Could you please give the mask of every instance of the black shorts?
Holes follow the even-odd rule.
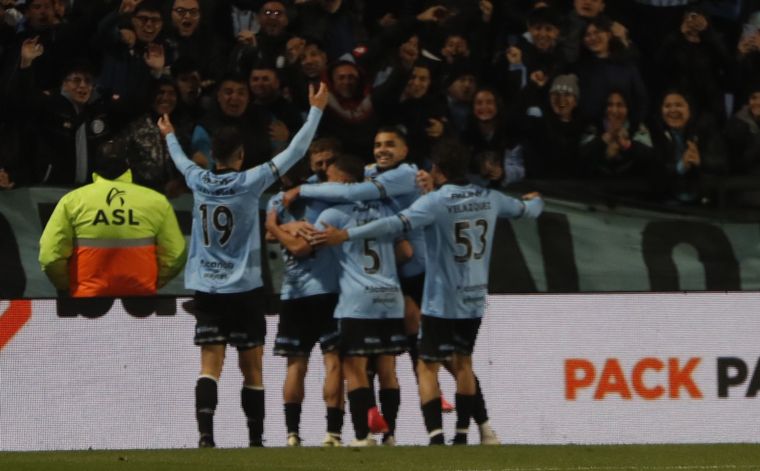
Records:
[[[340,342],[341,354],[345,356],[399,355],[407,350],[407,338],[404,332],[404,319],[367,319],[343,318],[339,320]]]
[[[448,319],[429,316],[422,314],[418,341],[419,355],[420,359],[431,362],[440,362],[450,359],[454,353],[471,357],[475,343],[481,322],[481,318],[473,319]]]
[[[193,314],[196,318],[194,344],[199,345],[229,344],[241,351],[264,345],[266,332],[266,324],[264,313],[266,302],[263,289],[259,288],[248,292],[223,294],[219,293],[213,294],[201,292],[196,292]]]
[[[274,347],[274,354],[287,357],[296,356],[308,357],[315,344],[319,342],[323,354],[337,349],[339,336],[337,321],[333,318],[334,311],[338,298],[338,294],[322,294],[300,298],[282,301],[277,334]]]
[[[424,272],[418,275],[405,278],[400,278],[400,284],[402,292],[405,296],[410,296],[412,300],[414,300],[418,307],[421,307],[424,288],[425,273]]]

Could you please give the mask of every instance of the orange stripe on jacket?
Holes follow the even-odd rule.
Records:
[[[129,296],[152,295],[156,293],[158,270],[155,245],[113,248],[85,247],[77,247],[70,261],[69,266],[71,281],[70,285],[75,289],[70,294],[74,297],[114,296]]]

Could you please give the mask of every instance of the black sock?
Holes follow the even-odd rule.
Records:
[[[284,409],[286,426],[288,434],[294,433],[297,434],[299,433],[301,413],[302,407],[301,403],[284,403]]]
[[[217,382],[209,377],[201,377],[197,379],[195,390],[195,397],[196,417],[198,425],[198,429],[201,436],[207,436],[213,440],[213,417],[218,403],[217,386]]]
[[[370,388],[358,388],[348,393],[349,405],[356,438],[360,440],[367,437],[369,433],[368,418],[368,411],[371,406],[371,402],[373,394]]]
[[[408,353],[412,363],[412,368],[416,379],[417,375],[417,365],[419,357],[419,352],[417,342],[417,334],[407,335],[408,349]]]
[[[442,414],[440,397],[437,397],[432,400],[422,405],[421,408],[426,428],[429,434],[436,431],[442,431]]]
[[[341,436],[342,430],[344,419],[344,410],[336,407],[328,407],[326,419],[327,419],[327,432],[334,435]]]
[[[457,433],[464,433],[466,436],[466,431],[469,427],[470,419],[472,415],[473,407],[475,400],[475,395],[465,395],[456,393],[455,395],[457,420],[456,425]]]
[[[472,414],[473,419],[478,426],[488,421],[489,419],[483,394],[480,385],[478,378],[475,375],[476,391],[475,396],[475,400],[473,405]]]
[[[242,407],[247,418],[247,423],[249,430],[249,443],[253,446],[261,446],[264,426],[265,410],[265,393],[264,389],[252,389],[244,386],[241,391],[241,401]]]
[[[374,392],[374,380],[376,375],[376,371],[374,369],[374,359],[375,358],[371,357],[368,359],[367,374],[369,388],[371,392],[370,401],[370,407],[376,407],[377,404]]]
[[[382,414],[388,425],[388,435],[395,435],[396,421],[400,404],[400,389],[396,388],[394,389],[381,389],[379,392],[379,402],[380,400]]]

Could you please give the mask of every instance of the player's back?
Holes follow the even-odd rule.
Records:
[[[496,219],[500,216],[518,216],[523,212],[519,202],[500,193],[474,185],[445,184],[440,189],[421,198],[415,210],[431,212],[433,222],[425,228],[426,251],[426,276],[422,312],[427,315],[450,318],[477,318],[483,316],[488,284],[489,264]]]
[[[416,177],[418,170],[415,164],[402,163],[391,169],[382,171],[376,164],[368,165],[365,170],[365,177],[377,185],[384,197],[388,196],[395,204],[399,210],[406,209],[418,199],[420,195],[416,182]],[[421,230],[414,230],[407,233],[405,237],[413,247],[413,253],[411,259],[399,265],[399,275],[403,277],[411,277],[424,272],[425,261],[424,257],[425,249],[424,237]]]
[[[185,274],[185,283],[187,288],[210,293],[233,293],[247,291],[262,286],[260,253],[259,200],[264,190],[274,179],[271,171],[265,165],[243,172],[230,171],[217,173],[197,168],[185,175],[194,196],[194,215],[189,254]]]
[[[282,249],[284,268],[280,296],[282,300],[293,299],[322,294],[338,292],[337,281],[337,264],[332,250],[318,250],[306,257],[296,257],[284,248]],[[297,221],[304,221],[314,224],[321,212],[329,207],[327,203],[317,200],[298,200],[286,209],[283,203],[283,193],[281,192],[270,199],[267,210],[276,209],[281,224]]]
[[[403,300],[396,271],[394,241],[392,237],[349,241],[333,249],[341,268],[339,279],[340,297],[335,312],[337,318],[387,319],[403,317]],[[317,228],[326,223],[338,228],[346,229],[359,226],[383,217],[393,215],[395,211],[378,200],[347,205],[340,205],[325,210],[318,219]]]

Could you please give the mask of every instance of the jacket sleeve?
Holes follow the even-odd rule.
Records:
[[[174,211],[171,205],[165,200],[165,208],[163,221],[156,236],[158,271],[158,288],[162,287],[177,275],[181,271],[185,264],[187,256],[186,243],[184,236],[181,231]]]
[[[73,236],[74,232],[66,206],[68,200],[64,197],[57,205],[43,231],[40,242],[39,260],[42,270],[50,280],[57,290],[69,291],[69,280],[68,261],[73,253]]]

